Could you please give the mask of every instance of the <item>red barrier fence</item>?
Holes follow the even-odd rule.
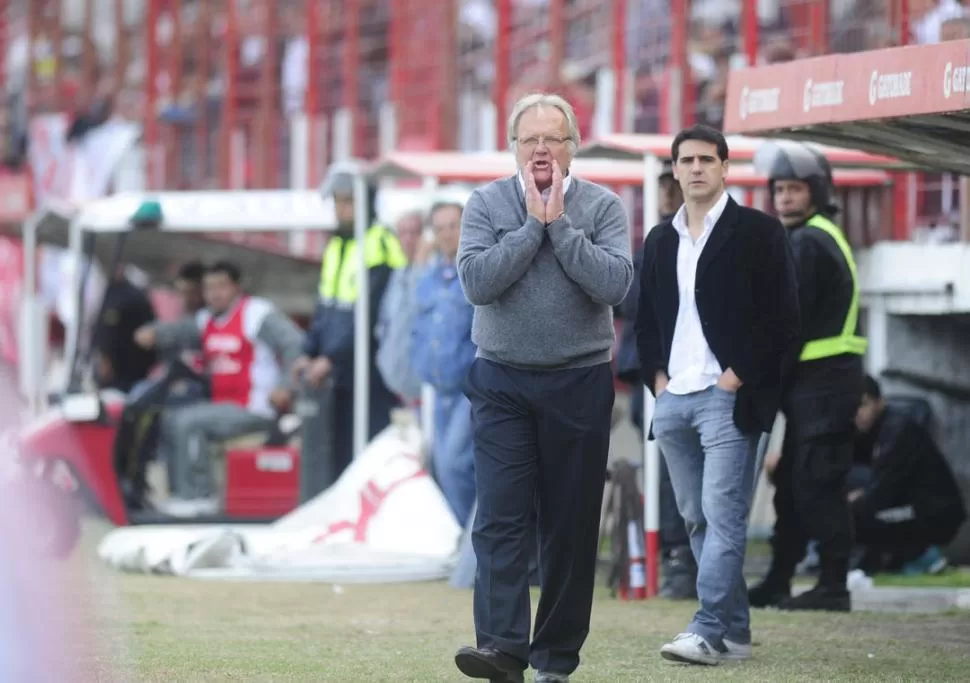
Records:
[[[912,41],[934,41],[956,37],[967,28],[930,0],[774,0],[265,0],[0,0],[0,39],[8,49],[16,41],[21,59],[14,67],[7,49],[7,75],[21,70],[26,118],[59,111],[74,116],[108,102],[114,115],[140,122],[146,147],[145,186],[158,189],[259,188],[316,185],[330,161],[349,156],[372,158],[391,148],[479,150],[504,147],[505,118],[511,101],[529,89],[558,90],[576,103],[585,136],[617,131],[668,132],[693,122],[721,125],[727,70],[753,62],[766,63],[831,52],[870,49]],[[917,186],[900,179],[896,204],[904,224],[945,220],[958,208],[953,179],[938,176]]]

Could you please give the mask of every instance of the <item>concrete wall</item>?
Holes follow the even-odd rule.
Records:
[[[885,394],[915,395],[927,398],[933,409],[933,433],[952,468],[970,508],[970,343],[970,316],[911,316],[889,315],[887,322],[886,365],[881,380]],[[970,524],[965,524],[950,550],[951,561],[970,564]]]

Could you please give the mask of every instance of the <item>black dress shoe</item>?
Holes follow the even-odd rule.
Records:
[[[481,649],[470,647],[461,647],[455,655],[455,662],[457,667],[462,673],[470,678],[488,680],[492,683],[524,683],[523,666],[514,658],[500,651],[492,649]]]
[[[755,608],[759,608],[776,607],[791,597],[790,582],[774,580],[769,577],[748,590],[749,606]]]
[[[796,596],[788,598],[779,603],[778,608],[784,611],[810,611],[851,612],[851,597],[849,591],[843,588],[830,588],[822,586],[817,586]]]
[[[549,672],[540,671],[536,673],[534,680],[537,683],[569,683],[569,674],[560,674]]]

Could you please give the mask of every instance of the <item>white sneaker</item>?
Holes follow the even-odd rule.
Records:
[[[736,643],[725,638],[722,642],[728,651],[721,654],[722,659],[733,661],[741,661],[749,659],[752,654],[752,647],[750,643],[746,644]]]
[[[681,633],[675,637],[672,642],[668,643],[661,648],[661,654],[663,658],[671,661],[684,663],[714,666],[720,664],[723,656],[713,648],[707,640],[697,634],[689,633]]]

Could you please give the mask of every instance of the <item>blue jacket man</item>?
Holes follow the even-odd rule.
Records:
[[[430,218],[439,255],[418,279],[415,295],[416,311],[412,329],[411,364],[416,375],[435,389],[434,430],[432,461],[435,477],[458,522],[464,526],[469,519],[475,500],[474,457],[471,404],[463,392],[463,386],[476,354],[476,347],[471,338],[474,308],[468,301],[462,289],[455,262],[458,246],[462,209],[461,205],[441,203],[432,208]]]

